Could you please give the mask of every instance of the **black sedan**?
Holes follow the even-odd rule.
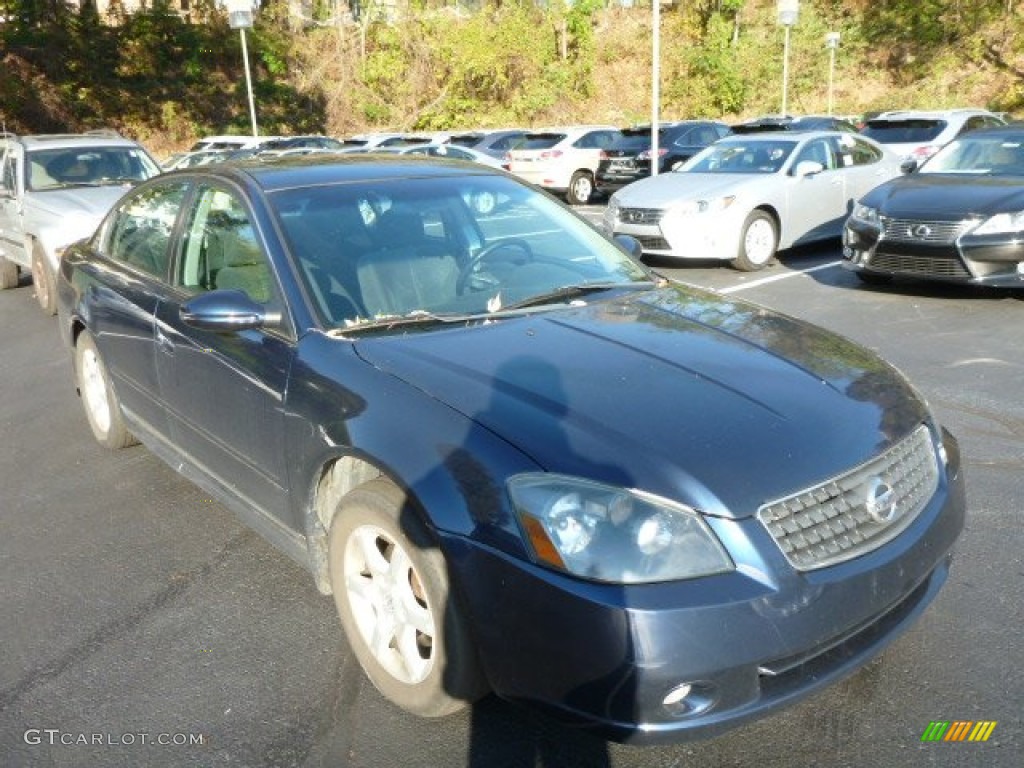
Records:
[[[772,710],[856,670],[914,622],[946,580],[951,549],[963,526],[965,501],[957,446],[900,374],[868,351],[816,327],[740,301],[663,282],[573,212],[535,188],[477,164],[362,156],[335,159],[287,158],[260,164],[226,164],[170,173],[137,188],[118,203],[93,237],[65,252],[59,280],[59,319],[89,423],[98,442],[115,449],[139,440],[309,569],[319,590],[332,594],[353,652],[378,690],[401,707],[427,717],[450,713],[487,693],[536,705],[616,739],[643,743],[711,733]]]
[[[689,159],[714,142],[730,133],[729,126],[719,122],[694,120],[667,123],[660,126],[658,134],[658,148],[653,150],[651,125],[643,125],[622,129],[620,137],[609,147],[602,151],[595,177],[595,187],[599,192],[608,195],[637,180],[650,177],[653,165],[651,159],[652,153],[656,154],[659,173],[664,173],[679,168]]]
[[[906,167],[908,174],[880,185],[858,201],[844,229],[844,266],[855,271],[863,281],[875,284],[889,282],[896,276],[921,280],[1014,287],[1024,287],[1024,130],[1019,125],[973,131],[951,141],[917,169],[911,161]]]

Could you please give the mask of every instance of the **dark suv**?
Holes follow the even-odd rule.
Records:
[[[604,151],[596,173],[596,188],[603,193],[609,194],[628,184],[651,174],[651,125],[643,125],[621,130],[622,137]],[[659,159],[658,172],[673,170],[704,148],[731,132],[726,124],[710,121],[682,121],[664,124],[659,130],[658,153]]]

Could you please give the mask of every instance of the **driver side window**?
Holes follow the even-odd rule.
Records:
[[[241,290],[257,303],[269,304],[273,297],[273,282],[268,261],[245,209],[238,198],[226,190],[213,187],[201,188],[194,201],[187,226],[177,277],[177,284],[192,293],[221,289]]]

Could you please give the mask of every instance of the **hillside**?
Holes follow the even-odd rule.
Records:
[[[650,118],[651,7],[624,8],[596,0],[581,0],[564,10],[542,9],[531,3],[497,1],[469,14],[458,6],[424,1],[393,22],[373,21],[296,25],[284,0],[266,1],[248,38],[261,133],[322,132],[337,135],[372,129],[432,129],[590,121],[623,124]],[[195,4],[191,21],[184,20],[159,1],[152,10],[104,23],[88,10],[80,14],[21,0],[8,0],[8,5],[26,9],[1,23],[0,117],[8,130],[32,132],[114,126],[161,152],[182,147],[202,133],[249,131],[239,34],[209,5]],[[839,31],[842,41],[835,58],[834,112],[852,115],[879,109],[984,106],[1007,113],[1021,108],[1024,92],[1024,9],[1012,0],[803,0],[791,37],[788,106],[792,113],[821,113],[827,108],[829,61],[824,34]],[[782,84],[783,29],[776,21],[776,0],[695,0],[664,7],[661,26],[662,116],[668,118],[707,116],[735,119],[780,111]]]

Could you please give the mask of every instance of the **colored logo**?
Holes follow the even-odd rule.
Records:
[[[998,721],[932,721],[921,736],[921,742],[935,742],[939,741],[956,742],[970,741],[975,742],[988,741]]]

